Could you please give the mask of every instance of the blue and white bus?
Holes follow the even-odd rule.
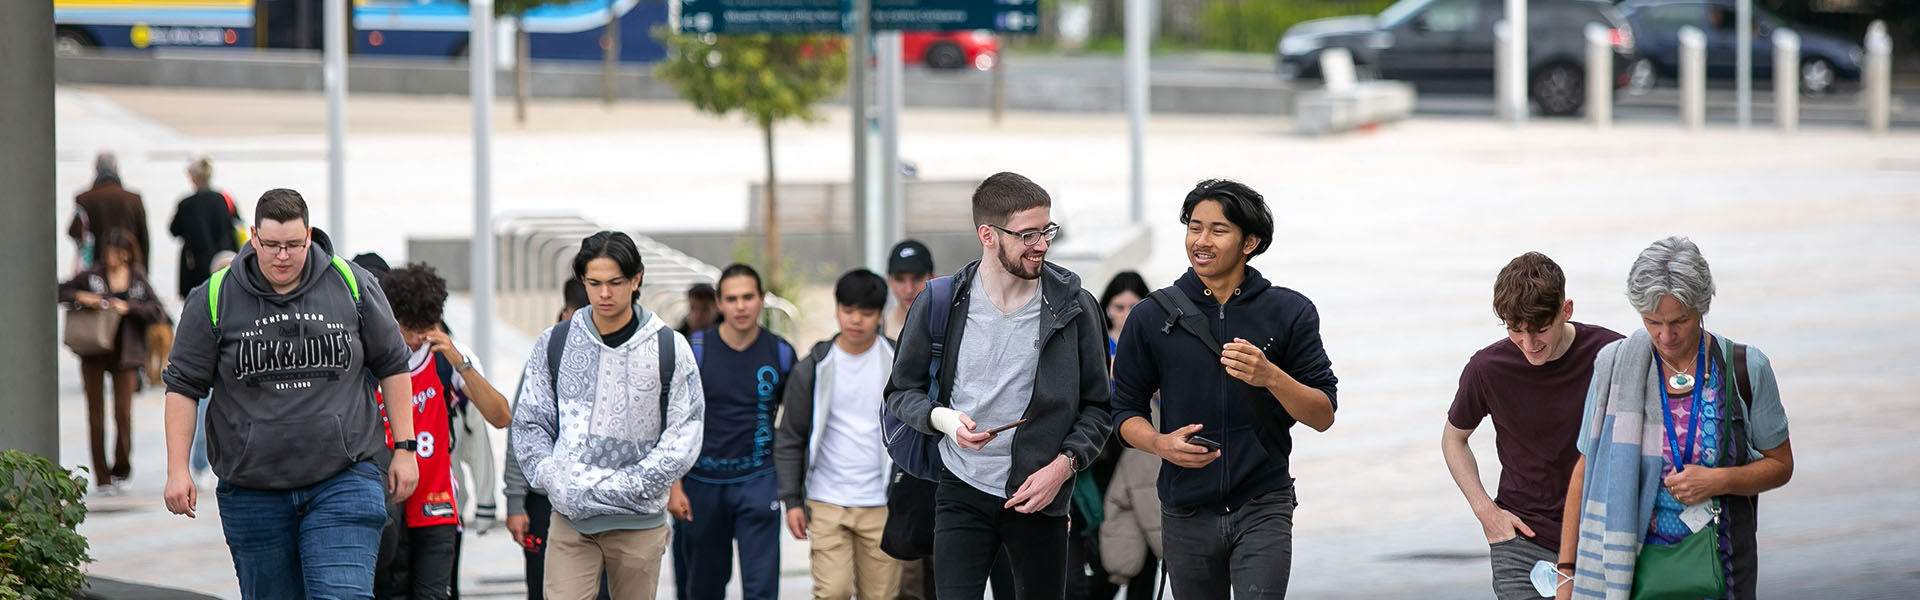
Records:
[[[164,47],[319,48],[324,0],[55,0],[56,53],[74,54],[96,48],[145,49]],[[524,20],[533,59],[601,60],[610,10],[619,15],[621,61],[648,62],[662,58],[664,51],[649,31],[667,21],[668,6],[664,0],[559,0],[528,12]],[[362,56],[464,57],[470,23],[467,3],[457,0],[353,0],[353,53]],[[259,39],[256,21],[265,20],[265,40]]]

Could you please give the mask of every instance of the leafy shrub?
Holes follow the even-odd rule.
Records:
[[[40,456],[16,450],[6,450],[0,457],[0,600],[67,599],[86,582],[80,566],[89,561],[87,540],[76,531],[87,511],[84,501],[87,486],[85,479]]]

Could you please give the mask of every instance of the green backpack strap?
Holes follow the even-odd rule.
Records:
[[[219,323],[219,298],[223,282],[229,271],[230,267],[223,267],[212,274],[208,282],[207,304],[211,323],[217,338]]]
[[[208,306],[210,321],[217,337],[219,325],[219,299],[223,282],[229,271],[230,267],[225,267],[211,274],[208,284]],[[357,277],[354,273],[348,261],[336,255],[331,257],[332,266],[340,274],[347,285],[358,309],[362,307],[362,292],[357,283]]]

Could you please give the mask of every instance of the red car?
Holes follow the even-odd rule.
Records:
[[[938,69],[956,69],[971,68],[984,71],[993,69],[996,64],[1000,45],[997,36],[988,30],[971,31],[929,32],[902,32],[903,60],[905,64],[924,64],[928,67]]]

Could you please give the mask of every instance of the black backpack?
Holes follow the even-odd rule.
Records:
[[[659,378],[661,383],[658,397],[661,431],[664,436],[668,412],[672,377],[675,363],[674,331],[667,327],[662,327],[656,336],[659,347]],[[571,319],[559,322],[553,329],[546,348],[546,361],[550,376],[550,390],[554,399],[556,422],[556,431],[559,416],[558,379],[558,371],[565,348],[565,343],[570,333]]]

